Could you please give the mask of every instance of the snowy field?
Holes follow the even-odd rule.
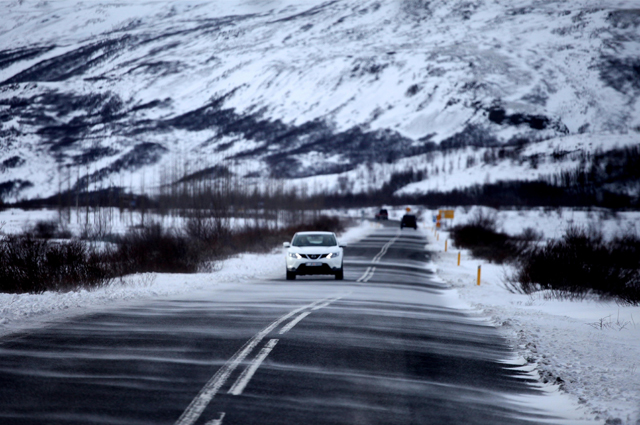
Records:
[[[450,284],[463,303],[472,309],[481,311],[505,336],[521,359],[521,363],[539,373],[541,385],[550,393],[565,392],[601,423],[638,425],[640,418],[640,307],[623,306],[612,302],[555,300],[542,293],[531,295],[513,294],[506,289],[503,282],[510,269],[472,258],[467,251],[461,251],[461,265],[457,266],[458,250],[448,244],[448,251],[444,252],[447,230],[435,233],[430,224],[431,211],[421,211],[422,223],[420,230],[429,237],[427,249],[434,252],[433,263],[426,266],[437,270],[439,278]],[[199,290],[218,291],[236,283],[280,277],[284,273],[279,248],[270,254],[245,254],[219,263],[216,272],[190,275],[170,274],[135,275],[95,290],[64,293],[24,294],[0,294],[0,337],[18,331],[42,327],[49,323],[72,316],[113,307],[123,303]],[[549,238],[559,237],[568,224],[601,226],[607,235],[638,230],[640,212],[611,214],[605,211],[575,211],[566,209],[549,211],[536,209],[525,211],[495,211],[504,231],[515,234],[527,227],[533,227]],[[353,242],[376,230],[376,223],[364,219],[360,225],[350,228],[340,237],[345,243]],[[34,212],[34,217],[14,211],[11,227],[25,221],[34,222],[42,218],[43,212]],[[475,214],[475,208],[465,210],[460,208],[456,212],[456,223],[463,223]],[[349,211],[351,216],[371,216],[373,209]],[[404,210],[389,208],[391,218],[399,218]],[[477,267],[482,266],[481,285],[476,285]],[[8,222],[6,210],[0,220]]]

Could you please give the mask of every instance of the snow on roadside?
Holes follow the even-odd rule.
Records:
[[[442,232],[438,241],[431,236],[427,249],[434,252],[433,262],[439,276],[451,285],[467,304],[484,312],[504,334],[522,358],[536,366],[542,381],[554,384],[575,397],[596,416],[610,424],[638,425],[640,421],[640,307],[620,306],[614,303],[589,301],[579,302],[549,299],[543,294],[532,296],[510,293],[502,283],[509,268],[473,259],[467,251],[461,251],[462,263],[457,267],[457,251],[449,246],[449,252],[443,252],[447,233]],[[19,331],[42,327],[51,322],[147,297],[167,296],[205,289],[210,291],[221,290],[242,281],[277,278],[284,274],[281,249],[277,248],[270,254],[242,254],[219,263],[214,273],[188,274],[154,274],[132,275],[104,287],[89,291],[83,290],[65,293],[46,292],[42,294],[0,294],[0,337]],[[519,231],[513,223],[541,222],[536,213],[523,216],[521,212],[498,212],[509,233]],[[349,229],[339,238],[349,244],[362,238],[373,230],[369,222],[365,221]],[[543,233],[557,235],[558,223],[539,228]],[[457,222],[461,222],[471,216],[472,211],[456,211]],[[481,286],[476,285],[477,265],[482,265]],[[562,218],[581,222],[583,217],[565,214]],[[394,218],[402,211],[390,210]]]
[[[269,254],[257,254],[245,253],[217,263],[213,273],[184,274],[139,274],[127,276],[122,280],[117,280],[103,287],[90,290],[80,290],[63,293],[50,291],[39,294],[12,294],[0,293],[0,337],[12,333],[41,327],[52,321],[61,320],[68,317],[106,308],[111,308],[118,303],[149,297],[168,296],[200,290],[222,290],[229,285],[247,281],[270,279],[284,276],[284,261],[281,249],[277,248]],[[340,236],[341,241],[349,243],[361,238],[373,229],[365,222],[349,229]]]
[[[454,249],[448,244],[448,252],[443,252],[447,233],[441,232],[438,239],[432,235],[426,249],[434,252],[433,260],[439,277],[452,285],[462,299],[491,318],[520,356],[529,363],[536,366],[542,382],[559,386],[561,390],[573,396],[599,419],[604,420],[606,424],[635,425],[640,424],[640,307],[622,306],[613,302],[556,300],[544,293],[529,295],[510,293],[504,284],[505,278],[513,271],[510,267],[491,264],[472,257],[468,251]],[[477,267],[481,265],[481,285],[477,285]],[[457,253],[461,251],[461,265],[457,266]]]

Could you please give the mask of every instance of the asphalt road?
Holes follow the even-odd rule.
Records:
[[[345,281],[337,281],[330,277],[302,277],[290,282],[282,278],[235,285],[226,290],[137,303],[110,312],[79,317],[44,329],[0,340],[0,424],[209,424],[526,424],[556,421],[539,408],[517,401],[542,396],[525,373],[503,361],[514,356],[496,330],[471,311],[459,308],[451,291],[428,270],[424,236],[418,231],[393,227],[383,228],[345,250]]]

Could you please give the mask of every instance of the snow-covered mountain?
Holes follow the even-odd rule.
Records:
[[[224,166],[240,176],[308,179],[322,174],[326,188],[362,183],[362,174],[420,167],[427,159],[453,149],[469,158],[469,148],[527,143],[531,151],[567,153],[580,149],[609,149],[640,144],[640,7],[636,0],[429,0],[145,0],[133,1],[21,0],[0,2],[0,190],[5,200],[50,195],[78,184],[95,188],[111,186],[147,187],[189,175],[216,175]],[[459,184],[473,184],[491,180],[491,170],[467,171],[480,164],[468,160]],[[500,173],[505,178],[539,179],[541,170],[537,167]],[[427,172],[422,183],[415,182],[403,191],[409,193],[437,186]],[[383,183],[375,177],[368,180],[370,186]]]

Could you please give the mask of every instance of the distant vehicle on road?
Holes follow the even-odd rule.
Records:
[[[406,214],[402,217],[400,225],[401,229],[405,227],[409,227],[413,228],[417,230],[417,220],[415,215],[410,214]]]
[[[388,220],[388,216],[389,217],[387,209],[380,209],[380,210],[377,214],[376,212],[375,219],[378,220]]]
[[[335,233],[331,232],[297,232],[290,243],[286,241],[283,245],[286,250],[285,254],[286,264],[286,276],[287,280],[295,280],[297,275],[316,275],[333,274],[336,280],[342,280],[344,275],[343,272],[343,249],[346,245],[338,243]]]

